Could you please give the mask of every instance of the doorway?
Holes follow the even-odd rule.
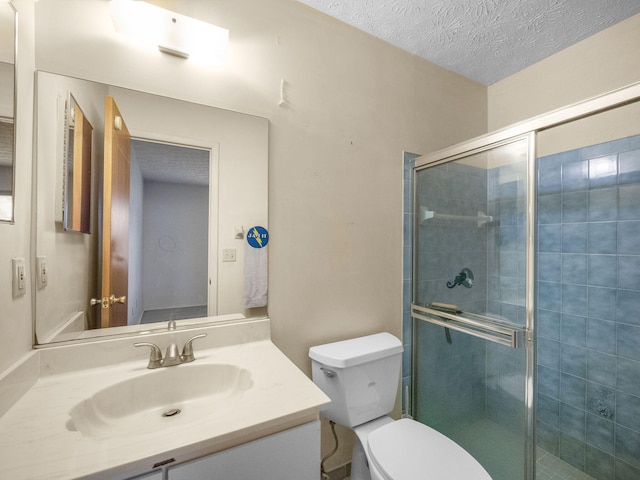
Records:
[[[129,229],[130,264],[129,269],[129,324],[164,322],[175,319],[206,317],[211,307],[209,300],[210,276],[209,270],[210,212],[211,181],[210,150],[137,138],[131,140],[131,191]]]

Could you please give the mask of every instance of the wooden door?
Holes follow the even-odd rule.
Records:
[[[75,108],[74,146],[73,161],[72,204],[67,207],[71,209],[71,224],[67,226],[72,230],[86,233],[90,232],[91,185],[91,162],[92,140],[93,128],[80,108],[76,103]]]
[[[105,99],[105,131],[103,185],[102,257],[102,295],[101,328],[127,325],[128,264],[129,242],[128,236],[129,224],[130,157],[130,134],[113,98],[108,96]]]

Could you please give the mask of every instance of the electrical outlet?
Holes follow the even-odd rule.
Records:
[[[46,261],[46,256],[37,256],[37,273],[38,289],[42,289],[46,287],[48,282],[48,277]]]
[[[235,262],[236,260],[236,249],[223,249],[222,254],[222,261],[225,262]]]
[[[12,277],[13,297],[15,298],[26,295],[26,276],[25,263],[24,258],[12,258]]]

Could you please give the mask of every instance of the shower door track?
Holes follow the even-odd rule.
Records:
[[[455,145],[422,156],[416,159],[416,169],[420,169],[420,167],[444,160],[448,161],[453,157],[462,154],[466,155],[474,150],[479,149],[531,132],[540,132],[567,123],[632,103],[640,100],[640,81],[595,97],[536,116],[529,119]]]

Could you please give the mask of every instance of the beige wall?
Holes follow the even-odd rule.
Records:
[[[640,13],[548,58],[524,70],[488,87],[488,128],[492,130],[589,98],[620,88],[640,80],[640,56],[637,49],[640,44]]]
[[[14,362],[31,349],[32,341],[32,305],[31,301],[32,289],[28,282],[26,295],[15,299],[12,297],[11,274],[11,259],[15,257],[23,257],[29,266],[30,259],[31,206],[32,140],[33,80],[34,59],[33,48],[33,6],[31,0],[18,0],[13,2],[20,14],[19,43],[20,47],[17,60],[18,76],[18,109],[16,123],[17,135],[15,181],[16,185],[15,206],[15,224],[0,224],[0,372],[4,371]]]
[[[2,82],[3,88],[1,92],[0,90],[0,117],[12,117],[13,113],[13,101],[14,67],[13,63],[0,62],[0,81]],[[5,84],[8,88],[4,89]]]
[[[402,239],[402,150],[423,154],[486,132],[486,89],[321,14],[297,2],[288,0],[158,1],[161,5],[230,29],[231,61],[223,70],[206,67],[96,35],[87,12],[102,11],[102,22],[109,22],[106,9],[109,3],[99,0],[39,0],[37,9],[47,9],[47,24],[37,23],[38,40],[46,39],[46,45],[36,53],[36,68],[267,117],[270,121],[269,150],[270,297],[269,302],[273,341],[301,368],[309,374],[308,347],[316,344],[384,330],[401,335]],[[1,276],[3,313],[0,325],[0,371],[29,350],[32,338],[30,297],[12,301],[8,275]],[[18,223],[12,227],[2,226],[0,260],[5,266],[12,256],[29,256],[31,173],[30,130],[24,127],[18,174],[19,194]],[[32,63],[23,62],[24,81],[19,114],[31,121]],[[340,451],[329,466],[347,462],[350,456],[349,434]],[[285,104],[279,107],[281,80],[285,79]],[[20,43],[23,50],[29,51],[29,41]],[[73,29],[63,26],[73,21]]]
[[[274,341],[297,365],[309,372],[308,347],[314,344],[382,330],[400,334],[401,290],[402,150],[422,152],[439,148],[485,132],[486,106],[485,88],[397,49],[291,0],[199,2],[156,2],[167,7],[230,29],[230,64],[222,69],[209,68],[94,34],[99,29],[89,20],[97,11],[108,23],[108,2],[79,0],[40,0],[37,9],[47,9],[47,23],[36,24],[47,47],[38,50],[36,60],[38,68],[264,116],[270,120],[269,220],[271,237],[269,311],[272,320]],[[285,104],[279,107],[281,79],[285,79]],[[65,22],[74,22],[78,29],[65,28]]]

